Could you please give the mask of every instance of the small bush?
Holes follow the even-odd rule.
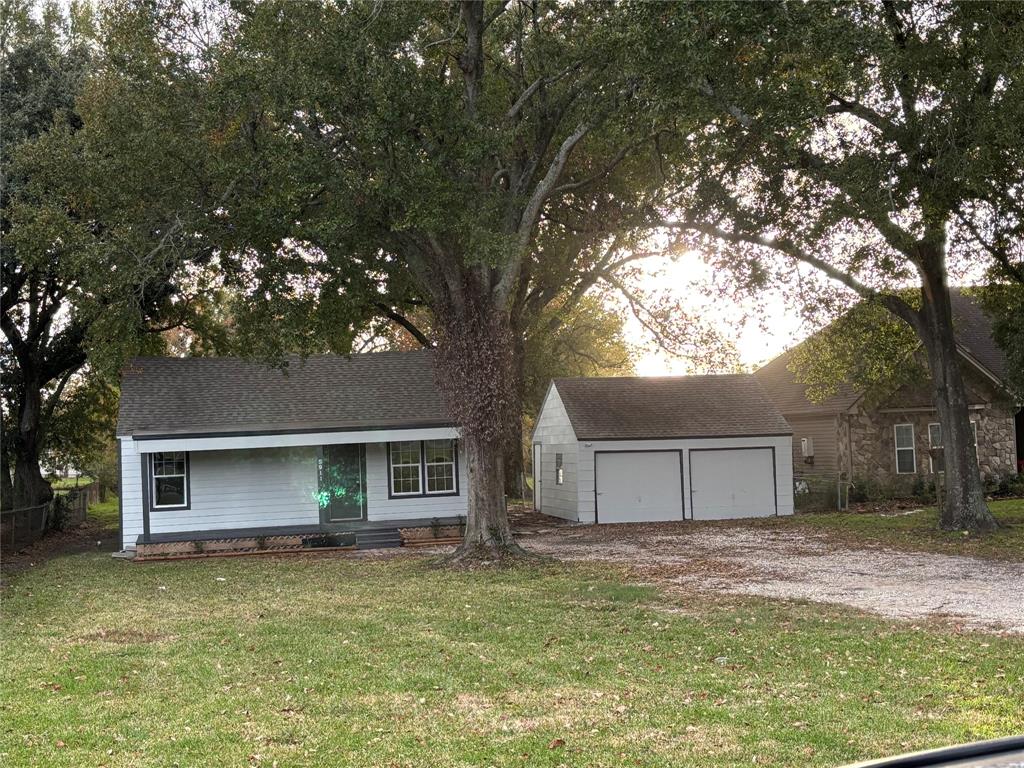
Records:
[[[1024,496],[1024,474],[1009,474],[1000,477],[995,485],[991,495],[1002,497],[1013,497]]]
[[[879,483],[873,479],[864,477],[853,477],[851,483],[848,494],[848,500],[854,503],[858,503],[893,498],[892,490],[884,487]]]
[[[196,554],[202,554],[205,549],[205,542],[200,540],[195,540],[197,541],[193,541],[193,547]]]
[[[911,495],[914,499],[923,503],[934,503],[936,499],[935,487],[932,479],[919,476],[915,478],[911,488]]]

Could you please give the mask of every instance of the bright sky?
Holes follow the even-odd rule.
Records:
[[[713,271],[697,254],[690,252],[673,261],[667,258],[654,258],[644,262],[644,285],[649,290],[670,290],[684,308],[709,318],[724,336],[733,340],[743,365],[751,370],[766,362],[804,338],[814,330],[806,325],[792,308],[787,307],[781,293],[771,292],[765,295],[761,305],[738,305],[730,299],[715,299],[711,303],[698,287],[713,280]],[[651,336],[629,311],[625,311],[627,340],[638,348],[636,371],[637,375],[671,375],[698,372],[688,360],[668,354],[652,343]],[[764,322],[757,322],[763,313]]]

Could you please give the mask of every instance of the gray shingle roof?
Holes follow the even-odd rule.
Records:
[[[320,355],[307,358],[289,357],[286,371],[239,358],[135,358],[123,370],[118,429],[118,435],[250,433],[445,425],[453,425],[435,384],[432,352],[424,351],[388,352],[344,356]]]
[[[952,288],[951,293],[951,302],[956,333],[958,340],[974,358],[1001,380],[1006,380],[1006,357],[993,338],[991,320],[974,297],[964,293],[960,288]]]
[[[843,412],[859,400],[861,393],[854,387],[846,383],[840,384],[837,394],[821,403],[815,403],[806,398],[806,385],[798,383],[788,367],[792,358],[792,349],[775,358],[754,373],[770,397],[783,413],[788,415],[807,414],[833,414]],[[1005,356],[993,339],[991,321],[973,297],[954,287],[950,290],[955,330],[958,341],[967,352],[998,378],[1005,379],[1006,371]]]
[[[554,383],[579,440],[621,439],[660,439],[694,437],[789,435],[792,429],[752,375],[746,374],[695,376],[582,378],[556,379]]]

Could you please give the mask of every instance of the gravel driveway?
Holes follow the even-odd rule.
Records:
[[[528,548],[566,560],[611,561],[628,565],[654,580],[731,593],[838,603],[896,618],[915,619],[937,616],[953,618],[975,627],[1024,633],[1024,563],[995,561],[939,554],[898,552],[879,548],[844,548],[822,536],[733,525],[725,526],[666,523],[662,524],[558,527],[525,532],[521,540]]]

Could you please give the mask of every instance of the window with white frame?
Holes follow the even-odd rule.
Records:
[[[937,448],[943,448],[943,442],[942,427],[941,423],[929,423],[928,427],[929,441],[929,447],[934,449]],[[944,468],[940,465],[937,471],[934,458],[929,455],[929,468],[932,473],[939,472],[943,472]]]
[[[896,468],[897,474],[912,474],[916,472],[916,456],[913,424],[895,424],[894,429]]]
[[[425,473],[426,477],[426,494],[432,494],[456,493],[456,468],[455,445],[453,440],[428,440],[423,443]]]
[[[943,432],[941,423],[929,423],[928,427],[929,433],[929,448],[944,448],[943,437]],[[972,420],[971,425],[972,429],[973,449],[976,455],[976,459],[980,462],[980,457],[978,451],[978,421]],[[929,456],[930,468],[931,472],[943,472],[944,468],[940,467],[937,471],[935,467],[934,460]]]
[[[188,495],[189,489],[188,476],[189,466],[187,452],[158,452],[151,455],[151,501],[153,509],[175,507],[187,507],[189,503]]]
[[[419,441],[391,442],[389,448],[391,493],[396,496],[421,494],[421,445]]]
[[[391,497],[458,494],[457,467],[457,450],[455,441],[450,439],[392,442],[388,448],[390,493]]]
[[[564,478],[563,455],[562,453],[555,453],[555,481],[556,485],[560,485],[564,484]]]

